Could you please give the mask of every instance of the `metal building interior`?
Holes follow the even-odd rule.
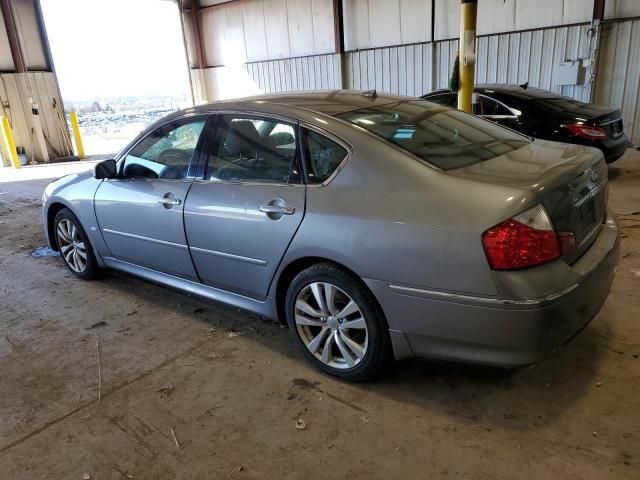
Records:
[[[389,363],[378,379],[363,383],[346,383],[310,367],[290,340],[285,326],[231,305],[206,300],[196,291],[179,291],[111,269],[97,282],[80,281],[67,271],[60,255],[48,248],[42,216],[44,187],[55,178],[93,170],[98,161],[82,148],[82,119],[65,109],[40,0],[0,0],[0,323],[0,478],[62,478],[107,479],[303,478],[640,479],[640,114],[640,4],[639,0],[478,0],[472,40],[473,60],[468,64],[459,40],[466,31],[463,0],[156,0],[175,3],[181,23],[193,106],[257,95],[299,91],[361,91],[367,96],[395,95],[412,98],[450,88],[453,78],[470,73],[469,103],[474,84],[506,84],[542,89],[580,102],[618,109],[628,144],[623,156],[608,165],[608,205],[619,223],[620,256],[610,294],[591,324],[536,365],[508,369],[429,359],[403,359]],[[374,239],[361,237],[363,250]]]

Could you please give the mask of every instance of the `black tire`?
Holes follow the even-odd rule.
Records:
[[[86,255],[86,265],[82,271],[76,271],[61,249],[60,253],[63,261],[71,273],[77,277],[87,280],[97,279],[100,276],[101,270],[97,261],[90,241],[77,217],[67,208],[62,208],[56,215],[54,219],[53,230],[56,244],[60,250],[62,247],[60,237],[58,231],[59,227],[67,222],[71,222],[77,230],[77,234],[84,245],[84,252]]]
[[[374,378],[391,358],[391,344],[386,320],[382,311],[375,298],[359,278],[335,265],[328,263],[320,263],[311,266],[297,274],[292,281],[288,289],[285,302],[286,319],[292,336],[306,358],[317,368],[328,374],[350,382],[361,382]],[[311,352],[302,338],[295,320],[296,301],[303,290],[316,282],[329,283],[337,287],[349,296],[356,304],[366,323],[367,346],[363,357],[355,366],[348,368],[336,368],[323,362]]]

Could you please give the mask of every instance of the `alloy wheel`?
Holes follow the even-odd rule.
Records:
[[[339,369],[353,368],[361,362],[366,355],[368,344],[368,333],[366,321],[357,303],[345,292],[335,285],[327,282],[314,282],[304,287],[296,298],[294,315],[297,331],[306,347],[315,357],[328,366]]]
[[[66,218],[62,218],[58,223],[56,229],[56,235],[59,248],[62,255],[68,266],[76,273],[83,273],[87,267],[87,257],[85,244],[80,234],[79,228],[70,220]]]

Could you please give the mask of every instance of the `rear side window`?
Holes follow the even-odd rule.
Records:
[[[478,95],[478,102],[473,105],[474,114],[482,116],[514,116],[513,112],[504,105],[498,101],[492,98],[488,97],[484,95]]]
[[[510,152],[523,147],[531,142],[528,138],[484,119],[426,101],[406,101],[375,106],[339,114],[337,117],[359,126],[436,166],[444,170],[448,170],[475,164]]]
[[[337,169],[347,155],[347,150],[334,141],[316,132],[309,130],[305,130],[304,132],[307,157],[308,161],[307,168],[307,179],[309,184],[320,184],[327,180]]]
[[[301,182],[298,166],[298,154],[295,126],[272,119],[225,115],[220,116],[213,151],[209,153],[208,165],[205,178],[213,181],[286,184]]]
[[[427,100],[433,102],[443,105],[449,106],[457,109],[457,94],[451,93],[442,93],[434,95],[428,97]]]

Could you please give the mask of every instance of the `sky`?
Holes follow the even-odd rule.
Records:
[[[68,100],[88,100],[108,97],[154,95],[181,95],[189,93],[189,80],[178,7],[173,0],[41,0],[45,24],[63,99]]]

